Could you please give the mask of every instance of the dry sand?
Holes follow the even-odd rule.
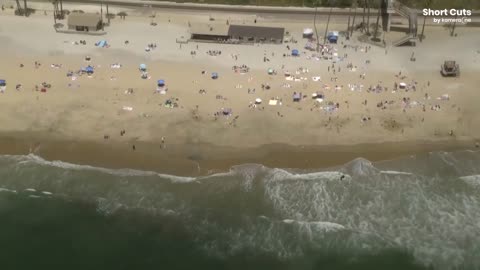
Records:
[[[114,19],[105,36],[55,33],[52,18],[41,13],[27,18],[13,16],[10,9],[0,14],[0,79],[6,79],[8,84],[6,93],[0,95],[0,132],[24,138],[30,136],[30,143],[54,139],[72,142],[92,142],[103,145],[117,145],[127,154],[133,153],[132,146],[145,145],[144,149],[135,149],[147,155],[159,152],[166,158],[176,154],[167,149],[178,149],[187,160],[194,155],[205,156],[216,147],[233,147],[254,153],[260,146],[275,144],[307,147],[335,145],[355,145],[381,143],[394,144],[400,142],[441,142],[445,145],[472,144],[480,135],[480,109],[477,105],[480,64],[480,36],[477,28],[458,27],[456,38],[450,37],[447,30],[441,27],[426,27],[427,39],[416,47],[386,48],[373,47],[366,53],[361,51],[366,46],[357,40],[358,32],[351,41],[339,40],[351,46],[360,46],[357,50],[337,44],[338,56],[349,55],[334,67],[342,70],[334,75],[328,69],[332,61],[307,59],[311,53],[302,48],[305,42],[301,37],[301,30],[312,25],[304,20],[284,21],[277,18],[258,18],[258,25],[283,25],[299,42],[295,44],[271,45],[228,45],[197,43],[183,44],[181,50],[175,39],[188,34],[188,23],[208,23],[209,14],[178,14],[157,12],[156,27],[149,26],[148,11],[131,12],[126,20]],[[439,73],[440,64],[449,58],[460,62],[462,73],[460,78],[442,78]],[[89,64],[97,67],[92,78],[83,76],[73,81],[65,75],[69,69],[75,71]],[[229,18],[231,23],[252,22],[253,16],[221,13],[216,18],[217,23]],[[294,72],[301,67],[309,69],[309,73],[298,75],[309,78],[303,82],[286,81],[282,71]],[[417,82],[416,90],[392,92],[393,83],[402,81],[408,83]],[[166,95],[154,94],[157,79],[166,79],[169,90]],[[331,114],[319,109],[329,101],[340,104],[340,108]],[[213,114],[223,108],[232,108],[233,116],[215,119]],[[317,104],[309,96],[320,89],[327,97],[323,103]],[[232,65],[249,65],[250,71],[243,75],[232,72]],[[139,63],[147,64],[151,79],[140,79]],[[380,93],[367,93],[367,88],[378,84],[385,85],[389,89]],[[35,90],[35,86],[45,81],[53,85],[45,94]],[[163,106],[167,98],[178,98],[179,107],[170,109]],[[281,57],[290,53],[286,45],[302,50],[301,57]],[[301,92],[309,97],[298,103],[292,101],[292,92]],[[403,111],[401,103],[404,97],[419,104]],[[283,106],[268,106],[267,101],[274,96],[282,99]],[[248,153],[237,161],[246,162],[262,162],[257,155],[248,158]],[[96,48],[93,43],[103,39],[109,42],[111,48]],[[333,30],[342,30],[347,26],[338,20],[329,26]],[[249,108],[249,103],[260,97],[265,102],[256,108]],[[377,103],[386,100],[395,102],[386,109],[377,108]],[[350,91],[347,84],[363,84],[363,91]],[[149,53],[143,50],[148,43],[156,43],[157,48]],[[386,40],[394,40],[403,34],[392,32],[386,35]],[[222,50],[222,55],[212,56],[205,53],[209,50]],[[122,63],[122,69],[110,69],[111,63]],[[347,71],[348,62],[358,67],[355,72]],[[214,71],[220,74],[220,79],[212,80],[209,75]],[[267,75],[267,68],[274,68],[279,75]],[[88,45],[73,45],[72,41],[86,40]],[[271,90],[261,90],[261,83],[269,83]],[[322,82],[312,82],[311,76],[321,76]],[[449,94],[450,100],[442,101],[436,98]],[[86,10],[97,8],[83,5],[75,8]],[[400,72],[408,77],[402,80],[394,76]],[[63,64],[59,69],[50,68],[50,64]],[[441,108],[438,112],[429,108],[439,104]],[[134,94],[124,94],[129,87],[134,89]],[[34,66],[35,60],[43,64],[37,70]],[[247,94],[247,88],[256,89],[255,94]],[[90,63],[84,61],[86,54],[93,58]],[[343,85],[342,90],[334,91],[334,85]],[[413,51],[416,58],[415,63],[409,60]],[[133,107],[132,111],[121,110],[123,106]],[[23,84],[20,91],[15,90],[15,84]],[[368,151],[354,151],[353,157]],[[160,148],[162,136],[165,140],[164,149]],[[199,89],[205,89],[208,94],[198,94]],[[330,90],[323,90],[323,84],[330,85]],[[325,25],[319,25],[319,31],[323,33]],[[271,62],[262,62],[264,56],[269,58]],[[59,146],[55,151],[69,151]],[[291,88],[281,87],[285,83],[291,84]],[[330,77],[338,77],[337,82],[332,82]],[[366,79],[359,79],[362,73],[366,74]],[[120,137],[120,130],[125,130],[126,134]],[[317,161],[311,167],[322,166]],[[372,119],[362,123],[363,117]],[[190,51],[196,51],[196,56],[191,56]],[[216,99],[217,94],[227,99]],[[432,98],[424,99],[426,92]],[[231,54],[239,55],[237,61]],[[276,152],[270,147],[269,153]]]

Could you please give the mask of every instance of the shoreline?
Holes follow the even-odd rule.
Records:
[[[459,140],[391,142],[349,145],[328,145],[296,146],[284,144],[274,144],[251,148],[244,148],[226,147],[204,144],[167,145],[163,150],[158,143],[148,142],[135,142],[136,150],[131,149],[132,144],[110,140],[102,142],[94,141],[82,141],[71,139],[53,137],[46,134],[18,133],[4,134],[0,135],[0,155],[27,155],[31,152],[48,161],[60,161],[69,163],[114,169],[135,169],[179,176],[204,176],[228,171],[233,166],[245,164],[260,164],[271,168],[298,169],[321,169],[339,166],[361,157],[373,162],[393,159],[411,155],[419,155],[437,151],[454,151],[475,149],[475,140]]]

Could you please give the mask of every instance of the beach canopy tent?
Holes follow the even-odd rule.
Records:
[[[85,72],[89,73],[93,73],[94,72],[94,68],[92,66],[88,66],[85,68]]]
[[[213,72],[211,75],[212,80],[213,79],[217,79],[218,77],[218,73],[217,72]]]
[[[293,93],[293,101],[295,102],[299,102],[301,98],[301,95],[299,93],[295,93],[294,95]]]
[[[143,71],[144,71],[148,68],[147,67],[146,65],[142,63],[142,64],[139,65],[139,69]]]
[[[339,35],[339,32],[337,31],[332,31],[327,34],[327,39],[328,39],[330,43],[337,43]]]
[[[6,86],[6,80],[0,79],[0,86]]]
[[[314,33],[313,29],[309,28],[305,28],[303,31],[303,36],[304,38],[308,38],[312,37]]]
[[[165,81],[161,79],[162,80],[158,80],[157,83],[157,85],[161,87],[165,86]]]
[[[102,40],[100,41],[94,44],[96,45],[94,46],[103,47],[101,48],[106,47],[108,46],[108,44],[106,40]]]
[[[293,49],[292,52],[292,56],[299,56],[299,51],[297,49]]]

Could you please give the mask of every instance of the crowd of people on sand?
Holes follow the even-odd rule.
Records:
[[[291,96],[292,103],[285,104],[282,97],[273,97],[269,100],[268,105],[282,106],[313,101],[311,111],[322,111],[328,113],[334,113],[341,109],[340,102],[326,99],[324,92],[335,92],[342,91],[344,85],[337,83],[338,75],[344,72],[341,67],[346,67],[346,72],[356,72],[360,70],[359,78],[365,80],[370,60],[368,59],[357,64],[352,61],[347,62],[348,56],[346,52],[339,56],[337,47],[330,44],[320,45],[319,52],[304,53],[299,56],[308,60],[318,60],[326,61],[326,68],[330,78],[330,84],[318,76],[312,77],[312,81],[319,84],[319,88],[323,88],[323,92],[314,93],[311,98],[302,91],[295,90]],[[402,97],[386,98],[375,104],[376,108],[383,110],[399,108],[404,112],[415,107],[421,107],[424,113],[429,106],[431,111],[440,111],[441,105],[434,102],[428,102],[432,98],[426,94],[424,100],[413,100],[408,94],[416,92],[419,84],[415,79],[406,84],[407,76],[399,72],[394,75],[396,79],[393,84],[393,91],[389,92],[389,88],[381,81],[365,89],[367,94],[378,94],[385,93],[394,94],[400,91],[406,95]],[[285,79],[292,77],[292,84],[283,82],[278,85],[283,88],[291,88],[295,82],[302,82],[303,89],[307,89],[306,77],[299,77],[310,72],[308,68],[300,67],[295,70],[295,74],[290,74],[283,63],[281,69],[285,75]],[[221,116],[229,117],[233,115],[233,110],[229,108],[222,108],[213,113],[215,121]],[[351,49],[357,52],[367,53],[371,50],[371,46],[352,46],[341,43],[345,50]],[[356,82],[349,82],[347,87],[352,91],[362,92],[364,88],[363,84]],[[247,106],[262,111],[266,108],[258,97]],[[232,66],[232,70],[236,73],[246,73],[251,70],[246,64]],[[164,107],[173,108],[179,107],[178,98],[169,98],[164,103]],[[75,71],[68,70],[67,76],[73,79],[84,74],[83,70]],[[44,92],[52,86],[45,82],[39,86],[35,85],[35,90]],[[271,57],[275,57],[275,53],[264,51],[263,62],[269,62]],[[221,56],[222,50],[207,50],[206,54],[212,56]],[[443,95],[436,99],[442,103],[451,99],[448,95]],[[261,82],[262,91],[271,89],[270,83]],[[246,94],[256,94],[256,87],[252,86],[247,88]],[[216,94],[214,98],[223,102],[229,100],[222,95]],[[277,73],[274,69],[269,69],[268,73],[274,81]],[[365,123],[371,120],[371,116],[361,116],[361,122]],[[153,50],[157,47],[156,43],[149,43],[146,48]],[[208,93],[206,89],[202,88],[197,92],[203,96]],[[283,56],[290,56],[291,46],[286,44],[287,52]],[[233,60],[238,60],[239,54],[233,53],[229,55]],[[110,64],[110,68],[121,68],[121,63]],[[197,56],[198,44],[195,50],[190,51],[190,55]],[[235,125],[239,115],[236,115],[229,125]],[[128,88],[124,94],[133,94],[133,88]],[[52,68],[62,68],[62,64],[52,64]],[[368,107],[368,97],[362,103],[364,107]],[[36,70],[41,66],[41,62],[35,61]],[[340,101],[346,104],[346,108],[349,108],[349,100]],[[16,89],[20,90],[23,85],[17,84]],[[284,115],[277,111],[277,116],[284,117]],[[253,76],[247,80],[250,84],[253,80]],[[242,88],[242,84],[237,84],[236,88]],[[125,134],[125,130],[121,130],[121,137]],[[80,43],[85,45],[87,43],[81,39]],[[91,61],[88,56],[85,61]],[[206,70],[201,73],[207,74]],[[429,81],[427,87],[431,86]],[[130,41],[125,41],[126,45]]]
[[[214,56],[219,56],[223,53],[222,52],[221,50],[209,50],[205,53],[207,53],[207,55]]]
[[[244,64],[239,66],[235,65],[232,68],[232,70],[236,73],[245,73],[249,72],[250,68],[246,65]]]

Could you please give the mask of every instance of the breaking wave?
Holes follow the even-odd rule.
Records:
[[[55,161],[47,161],[37,156],[0,156],[0,196],[21,196],[39,200],[57,200],[80,201],[95,205],[96,212],[105,216],[114,216],[127,212],[143,213],[152,219],[173,219],[192,236],[194,245],[210,256],[224,258],[251,252],[269,254],[281,261],[305,259],[313,254],[329,254],[340,251],[347,253],[350,258],[396,250],[410,254],[420,265],[437,269],[463,268],[468,269],[480,269],[480,198],[480,153],[474,151],[438,152],[375,163],[359,158],[339,167],[302,172],[292,169],[269,168],[258,164],[236,165],[228,172],[199,177],[182,177],[129,169],[115,170]]]

